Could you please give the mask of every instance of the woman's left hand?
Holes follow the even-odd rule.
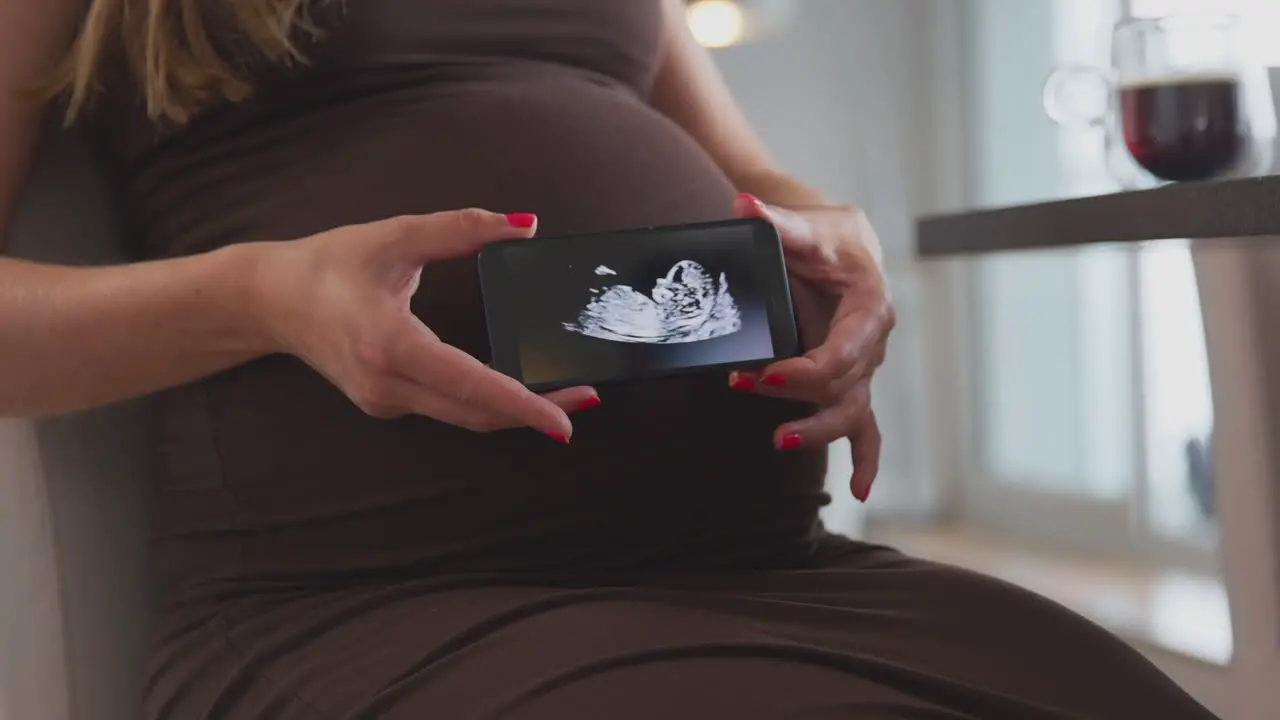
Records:
[[[779,426],[773,440],[780,450],[824,446],[844,436],[851,441],[854,471],[851,483],[852,494],[864,503],[878,470],[882,439],[871,404],[870,387],[872,375],[884,360],[887,339],[895,323],[895,314],[889,298],[879,242],[866,216],[856,208],[828,206],[782,208],[744,194],[735,201],[735,216],[766,219],[779,230],[792,284],[792,292],[802,337],[809,351],[800,357],[785,359],[757,371],[734,371],[729,378],[732,388],[815,404],[822,408],[814,416]]]

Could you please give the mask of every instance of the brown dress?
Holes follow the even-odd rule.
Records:
[[[146,693],[148,718],[179,720],[665,718],[1208,718],[1212,717],[1123,643],[1047,600],[988,578],[823,534],[816,513],[825,504],[823,453],[777,453],[770,444],[772,429],[807,409],[728,390],[722,375],[602,389],[603,406],[577,417],[574,443],[565,448],[530,430],[475,435],[422,417],[385,422],[368,418],[298,359],[272,356],[165,394],[154,547],[162,601]],[[299,237],[344,224],[469,206],[540,214],[544,234],[724,218],[735,190],[696,142],[644,102],[660,51],[660,0],[353,0],[326,5],[319,20],[329,31],[304,68],[265,75],[256,101],[215,110],[179,133],[157,132],[130,103],[134,95],[118,87],[97,119],[143,257],[200,253],[230,243]],[[426,267],[414,310],[445,340],[483,358],[488,353],[473,260]]]

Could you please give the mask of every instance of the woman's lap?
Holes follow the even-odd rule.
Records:
[[[1213,718],[1123,642],[1050,601],[992,578],[909,558],[887,549],[855,544],[815,569],[694,578],[599,588],[489,586],[446,590],[428,583],[235,604],[166,649],[171,659],[157,664],[150,704],[152,717],[202,717],[211,704],[226,718],[351,718],[389,720],[430,716],[457,718],[507,717],[522,720],[593,718],[809,717],[816,718],[1160,718],[1170,720]]]

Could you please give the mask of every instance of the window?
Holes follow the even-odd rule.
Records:
[[[1212,448],[1212,404],[1196,280],[1187,243],[1163,243],[1143,250],[1139,258],[1139,301],[1141,333],[1144,445],[1145,449],[1144,518],[1149,529],[1161,536],[1211,543],[1213,526],[1212,479],[1207,465]],[[1280,3],[1273,0],[1128,0],[1128,13],[1135,17],[1150,17],[1193,12],[1223,12],[1240,14],[1252,52],[1265,64],[1280,66],[1280,46],[1271,41],[1280,23]],[[1197,49],[1188,46],[1186,52],[1193,55]]]
[[[1194,570],[1213,570],[1216,538],[1209,459],[1212,449],[1212,407],[1196,280],[1187,242],[1170,241],[1140,247],[1103,247],[997,256],[976,261],[972,279],[972,358],[970,454],[962,479],[960,512],[969,520],[1027,538]],[[985,1],[978,4],[970,72],[976,105],[973,119],[976,205],[1001,205],[1117,190],[1105,167],[1100,137],[1088,131],[1053,126],[1037,103],[1042,82],[1054,68],[1070,64],[1108,64],[1110,28],[1123,15],[1152,16],[1197,11],[1240,12],[1268,60],[1280,66],[1280,45],[1265,46],[1264,40],[1280,26],[1280,3],[1273,0],[1060,0],[1042,3]]]
[[[1221,12],[1238,14],[1247,19],[1246,28],[1252,49],[1263,62],[1271,66],[1280,66],[1280,45],[1274,42],[1276,33],[1280,26],[1280,3],[1275,0],[1129,0],[1129,12],[1136,17],[1150,17],[1189,12]]]
[[[1142,329],[1144,415],[1146,460],[1145,521],[1154,532],[1169,537],[1209,539],[1213,513],[1211,477],[1207,466],[1212,447],[1212,408],[1202,326],[1195,320],[1201,316],[1188,243],[1165,243],[1143,251],[1139,261],[1139,288]],[[1280,24],[1280,3],[1273,0],[1129,0],[1129,13],[1137,18],[1202,11],[1238,13],[1246,20],[1242,23],[1253,51],[1265,64],[1280,66],[1280,46],[1270,41]]]

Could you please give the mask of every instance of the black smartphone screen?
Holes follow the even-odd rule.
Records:
[[[759,365],[799,351],[789,289],[779,236],[771,225],[758,219],[496,243],[482,251],[479,265],[495,369],[538,389],[635,379],[725,367]]]

